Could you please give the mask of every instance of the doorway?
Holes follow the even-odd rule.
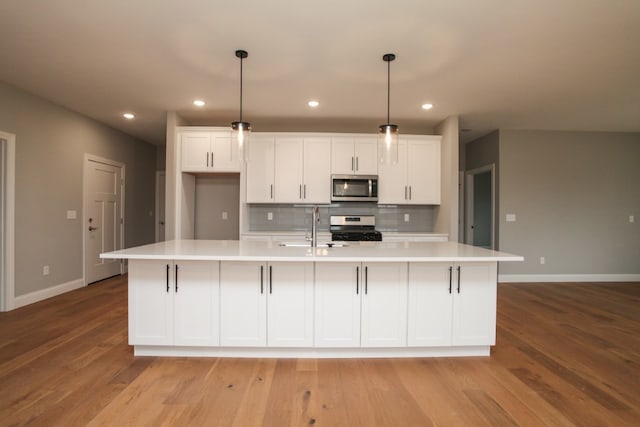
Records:
[[[14,309],[14,253],[15,175],[15,135],[0,131],[0,311],[8,311]]]
[[[84,209],[83,220],[85,284],[93,283],[122,273],[122,264],[120,260],[106,259],[100,259],[100,253],[123,249],[124,223],[123,225],[124,209],[125,167],[122,163],[85,154],[84,175]]]
[[[156,215],[155,238],[156,242],[165,241],[165,216],[166,174],[163,170],[156,172],[156,186],[155,209]]]
[[[465,243],[489,249],[495,249],[495,166],[492,164],[466,172],[466,197],[465,222],[466,226],[465,233]]]

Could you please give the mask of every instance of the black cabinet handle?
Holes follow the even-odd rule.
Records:
[[[365,280],[364,278],[365,286],[365,296],[368,292],[368,268],[369,267],[365,266]]]
[[[175,280],[175,291],[177,294],[178,290],[178,269],[179,267],[176,263],[174,272]]]
[[[272,275],[272,266],[269,266],[269,292],[271,295],[272,291],[272,282],[273,284]]]
[[[260,268],[260,291],[262,295],[264,292],[264,266],[261,265]]]
[[[356,267],[356,294],[359,294],[359,267]]]
[[[169,273],[170,267],[168,263],[166,266],[166,291],[168,294],[169,290]]]
[[[457,266],[457,292],[460,293],[460,289],[461,273],[461,267],[459,266]]]
[[[453,268],[451,265],[448,270],[449,270],[449,290],[448,288],[450,295],[452,292],[452,272]]]

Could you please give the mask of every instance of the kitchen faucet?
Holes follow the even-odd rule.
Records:
[[[318,224],[320,219],[319,214],[319,207],[315,205],[312,209],[312,215],[311,236],[311,246],[315,248],[316,246],[317,248],[317,222]]]

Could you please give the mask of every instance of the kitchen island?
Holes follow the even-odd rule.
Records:
[[[491,345],[495,345],[497,262],[522,261],[523,257],[451,242],[371,242],[349,243],[343,247],[328,247],[327,243],[315,248],[269,242],[240,241],[176,240],[101,254],[102,258],[129,259],[129,341],[136,355],[180,356],[277,357],[409,357],[489,355]]]

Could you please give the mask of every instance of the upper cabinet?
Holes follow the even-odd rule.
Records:
[[[181,160],[182,171],[189,172],[241,172],[241,163],[239,159],[237,146],[233,143],[230,130],[209,131],[205,130],[181,131],[180,138],[182,161]]]
[[[335,137],[331,139],[331,174],[339,174],[374,175],[378,174],[377,141],[377,137],[358,136],[353,137]]]
[[[329,138],[321,137],[309,137],[279,136],[261,136],[252,140],[249,161],[247,165],[247,203],[302,203],[325,204],[330,203],[330,163],[331,144]]]
[[[397,164],[381,164],[379,170],[379,204],[413,204],[417,205],[440,204],[441,177],[440,136],[422,136],[420,137],[401,137],[399,143],[399,160]]]

